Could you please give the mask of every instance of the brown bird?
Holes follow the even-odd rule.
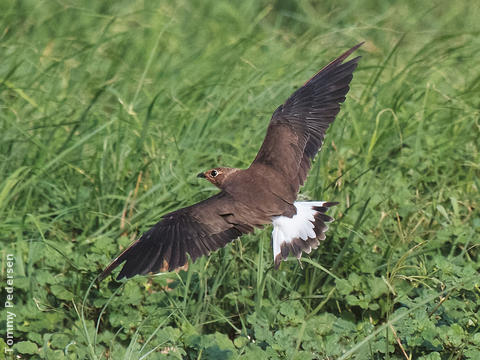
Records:
[[[226,245],[242,235],[269,224],[273,224],[272,241],[275,268],[291,253],[299,259],[303,251],[308,253],[319,245],[319,240],[325,240],[326,224],[334,220],[326,214],[328,208],[339,203],[319,201],[296,202],[297,196],[300,187],[305,181],[313,159],[322,146],[326,130],[336,117],[348,91],[360,56],[344,63],[345,59],[364,43],[359,43],[326,66],[289,97],[287,101],[276,109],[270,121],[264,141],[255,159],[248,169],[219,167],[200,173],[198,177],[206,179],[221,190],[218,194],[191,206],[167,214],[152,228],[146,232],[117,257],[101,274],[99,280],[103,279],[122,263],[126,262],[116,279],[129,278],[137,274],[144,274],[162,271],[171,271],[188,263],[188,255],[194,262],[199,256],[207,255]]]

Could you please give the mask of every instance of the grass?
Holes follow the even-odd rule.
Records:
[[[267,1],[217,2],[210,1],[114,2],[35,1],[27,0],[0,3],[0,226],[2,259],[14,254],[14,352],[24,357],[51,359],[148,359],[167,358],[208,359],[244,358],[335,359],[480,359],[479,205],[480,171],[480,65],[479,8],[466,1],[406,2]],[[121,284],[109,278],[97,286],[93,280],[115,255],[167,212],[209,197],[217,191],[194,174],[217,165],[247,167],[259,148],[272,112],[290,93],[330,60],[361,40],[366,40],[347,101],[328,134],[324,148],[316,160],[300,198],[341,201],[325,243],[303,261],[303,270],[293,259],[274,272],[269,228],[256,232],[189,266],[188,271],[133,279]],[[6,308],[0,308],[0,354],[6,349]],[[7,262],[2,260],[2,279],[7,277]]]

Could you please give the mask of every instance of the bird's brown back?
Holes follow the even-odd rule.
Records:
[[[262,164],[257,165],[244,170],[240,170],[236,172],[225,186],[223,190],[230,194],[235,200],[244,204],[250,211],[249,218],[253,214],[264,224],[270,223],[273,216],[295,214],[295,207],[292,205],[296,198],[288,195],[292,194],[291,184],[273,168]]]

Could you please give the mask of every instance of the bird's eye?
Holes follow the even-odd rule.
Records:
[[[210,174],[211,174],[212,177],[216,177],[218,174],[219,173],[215,170],[212,170]]]

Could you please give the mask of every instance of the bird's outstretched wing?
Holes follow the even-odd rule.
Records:
[[[220,193],[194,205],[167,214],[152,228],[146,232],[142,236],[119,255],[100,275],[99,282],[107,276],[117,267],[124,262],[126,262],[116,280],[132,277],[137,274],[144,274],[162,271],[171,271],[188,263],[187,253],[193,261],[203,255],[207,255],[216,250],[223,247],[243,234],[253,231],[253,226],[235,220],[235,202],[230,195],[224,192]]]
[[[356,69],[359,57],[343,63],[348,56],[364,43],[359,43],[326,66],[290,96],[286,102],[275,111],[269,124],[265,140],[250,168],[260,165],[268,165],[284,176],[292,186],[292,193],[288,197],[295,199],[299,188],[304,182],[311,165],[311,161],[320,149],[324,139],[325,133],[329,126],[334,120],[340,109],[340,104],[345,101],[345,97],[349,90],[349,84],[353,77],[352,73]]]

